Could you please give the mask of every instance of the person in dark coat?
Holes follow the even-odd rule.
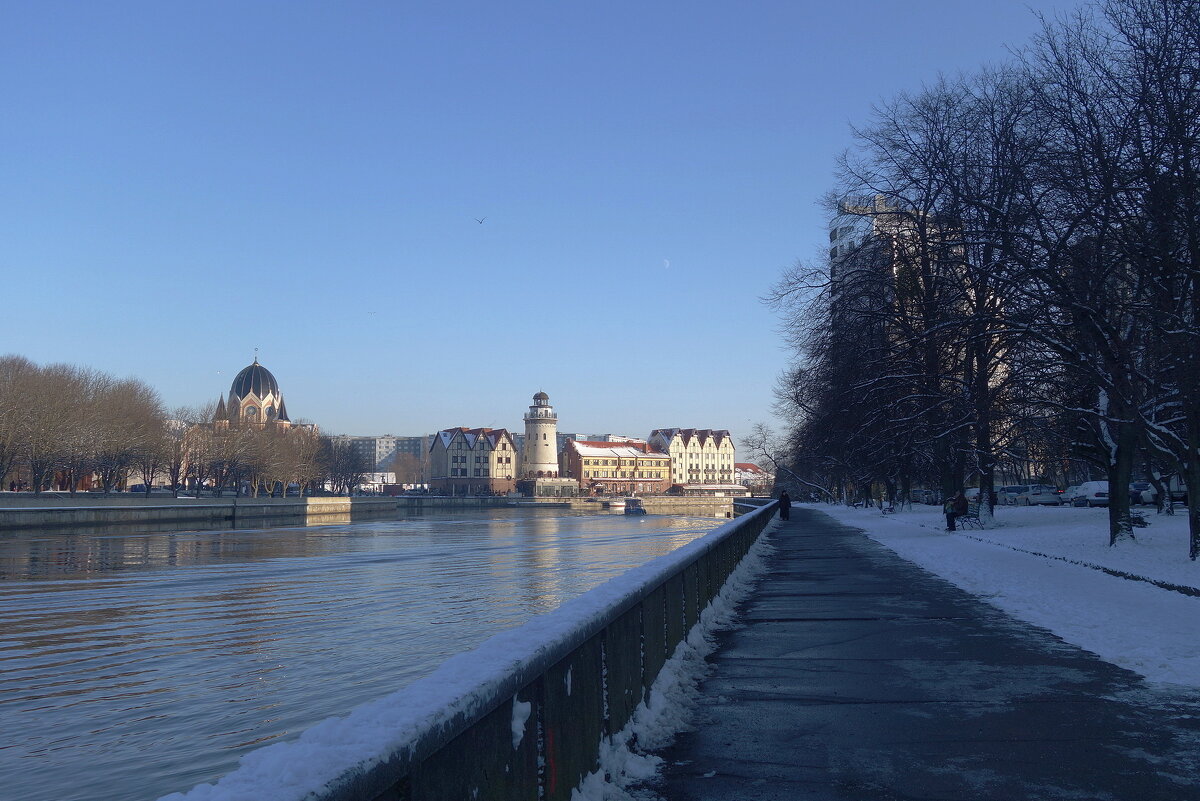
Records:
[[[947,526],[946,531],[956,531],[956,518],[967,514],[969,505],[964,493],[961,489],[951,500],[946,503],[945,508]]]
[[[784,490],[779,497],[779,515],[782,520],[786,521],[790,519],[791,501],[789,494]]]

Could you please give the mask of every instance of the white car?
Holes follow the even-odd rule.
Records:
[[[1131,482],[1129,492],[1131,505],[1154,504],[1157,502],[1157,492],[1149,481],[1138,481],[1136,482]]]
[[[1021,506],[1040,505],[1059,505],[1060,497],[1057,487],[1049,485],[1042,485],[1032,484],[1026,490],[1017,494],[1014,499],[1014,503]]]
[[[1079,485],[1071,485],[1065,490],[1060,497],[1060,503],[1068,505],[1071,504],[1078,493],[1079,489]]]
[[[1081,484],[1072,502],[1074,506],[1084,506],[1088,507],[1101,506],[1107,507],[1109,503],[1109,481],[1089,481]]]
[[[1004,505],[1012,505],[1016,503],[1016,498],[1021,494],[1028,491],[1030,485],[1011,485],[1000,487],[996,492],[996,503]]]

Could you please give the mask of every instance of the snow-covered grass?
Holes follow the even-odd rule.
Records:
[[[662,759],[652,753],[669,745],[678,733],[688,728],[699,696],[699,684],[711,668],[705,658],[715,649],[715,633],[737,626],[737,605],[749,596],[766,567],[766,558],[771,554],[770,535],[780,525],[777,519],[771,522],[734,571],[718,595],[702,613],[685,640],[680,643],[653,683],[647,698],[640,703],[629,723],[617,733],[600,741],[600,770],[588,775],[572,793],[572,801],[657,801],[658,796],[644,786],[661,770]]]
[[[883,516],[877,509],[856,509],[839,506],[812,505],[816,509],[858,528],[888,548],[1017,617],[1042,627],[1112,663],[1128,668],[1155,682],[1200,687],[1200,598],[1137,580],[1113,576],[1099,567],[1200,591],[1200,564],[1187,559],[1187,513],[1167,516],[1144,510],[1150,526],[1135,529],[1136,540],[1108,547],[1107,510],[1066,507],[998,507],[994,525],[983,531],[970,530],[947,533],[940,507],[920,507]]]

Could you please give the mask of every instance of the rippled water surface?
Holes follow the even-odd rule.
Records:
[[[355,524],[234,531],[0,534],[0,800],[153,799],[223,775],[250,749],[295,735],[315,722],[400,688],[497,632],[552,609],[601,582],[694,540],[722,521],[696,518],[574,514],[559,510],[502,509]]]

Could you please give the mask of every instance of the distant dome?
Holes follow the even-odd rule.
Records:
[[[544,392],[540,391],[533,396],[533,400],[538,401],[549,401],[549,396]]]
[[[272,373],[256,361],[254,363],[241,370],[234,379],[231,388],[231,394],[243,399],[252,394],[260,398],[265,398],[269,393],[279,397],[280,393],[277,382]]]

